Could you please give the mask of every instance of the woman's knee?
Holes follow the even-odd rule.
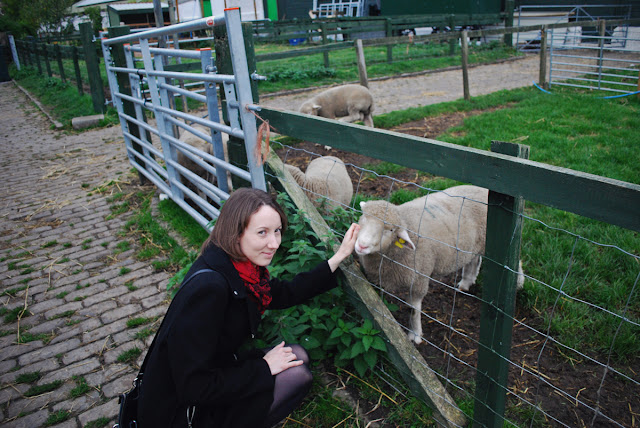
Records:
[[[291,349],[292,347],[292,351],[296,356],[298,360],[302,360],[304,364],[308,366],[310,362],[310,360],[307,351],[301,345],[297,344],[290,345]]]

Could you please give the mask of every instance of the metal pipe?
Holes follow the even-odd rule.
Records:
[[[117,37],[110,39],[103,39],[103,44],[110,45],[120,43],[125,43],[142,39],[157,38],[166,35],[184,32],[194,31],[223,24],[225,23],[225,16],[212,16],[182,23],[160,28],[156,28],[141,32]]]

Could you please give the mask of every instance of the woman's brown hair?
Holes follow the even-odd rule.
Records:
[[[286,231],[288,222],[284,211],[272,195],[262,190],[251,188],[239,188],[232,193],[220,210],[220,214],[210,235],[202,245],[201,254],[211,245],[215,245],[227,253],[232,259],[241,260],[245,258],[240,249],[239,240],[248,225],[251,216],[259,210],[264,205],[271,207],[279,214],[282,224],[282,234]]]

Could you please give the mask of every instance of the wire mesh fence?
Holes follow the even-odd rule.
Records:
[[[509,367],[507,397],[506,421],[515,426],[637,426],[637,417],[640,406],[640,382],[637,337],[640,332],[638,289],[640,277],[640,262],[633,234],[613,226],[599,225],[584,218],[563,219],[566,213],[534,206],[519,217],[523,227],[521,256],[524,269],[524,287],[518,291],[515,303],[511,353],[506,357]],[[436,208],[419,201],[426,208],[417,220],[420,230],[408,230],[411,241],[423,243],[412,251],[406,243],[398,245],[397,234],[400,226],[385,215],[379,219],[388,235],[379,239],[390,241],[394,251],[383,247],[376,267],[365,269],[369,283],[388,303],[398,306],[389,322],[397,323],[413,340],[412,312],[416,309],[415,293],[417,281],[429,282],[429,288],[419,313],[422,328],[421,343],[416,346],[424,360],[425,368],[437,376],[470,421],[474,421],[473,404],[484,392],[477,390],[479,338],[483,304],[492,304],[483,297],[483,289],[489,286],[481,271],[476,284],[466,291],[457,285],[464,276],[462,255],[482,256],[482,252],[471,252],[463,243],[464,217],[460,211],[449,214],[456,226],[448,231],[455,254],[451,274],[445,275],[428,272],[418,263],[397,262],[398,254],[405,250],[417,259],[430,247],[442,246],[442,238],[436,238],[442,225],[425,228]],[[444,196],[452,191],[404,182],[389,175],[377,173],[360,165],[347,164],[354,191],[353,204],[342,205],[356,220],[363,214],[358,202],[374,198],[399,205],[402,200],[425,195],[427,200],[443,197],[442,205],[461,196]],[[302,169],[321,154],[286,145],[279,152],[284,162],[294,163]],[[413,280],[404,282],[387,276],[382,272],[399,269],[408,272]],[[592,239],[592,235],[602,236],[601,231],[593,232],[593,228],[604,228],[609,241],[601,242]],[[309,197],[326,201],[327,197],[306,187]],[[463,204],[487,204],[470,198],[463,198]],[[371,181],[375,182],[376,193],[372,194],[365,190]],[[496,262],[483,256],[483,266]],[[388,377],[388,371],[381,366],[380,377]],[[389,383],[401,385],[401,379],[393,378]],[[330,230],[339,235],[345,231]]]

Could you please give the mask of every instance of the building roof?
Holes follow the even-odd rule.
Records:
[[[154,10],[154,5],[150,1],[146,3],[135,3],[115,4],[108,6],[117,11],[129,11],[150,10]],[[164,9],[168,8],[168,3],[161,3],[161,7]]]
[[[121,1],[119,0],[82,0],[78,2],[77,2],[72,5],[74,8],[83,7],[93,6],[102,4],[111,3],[117,1]]]

